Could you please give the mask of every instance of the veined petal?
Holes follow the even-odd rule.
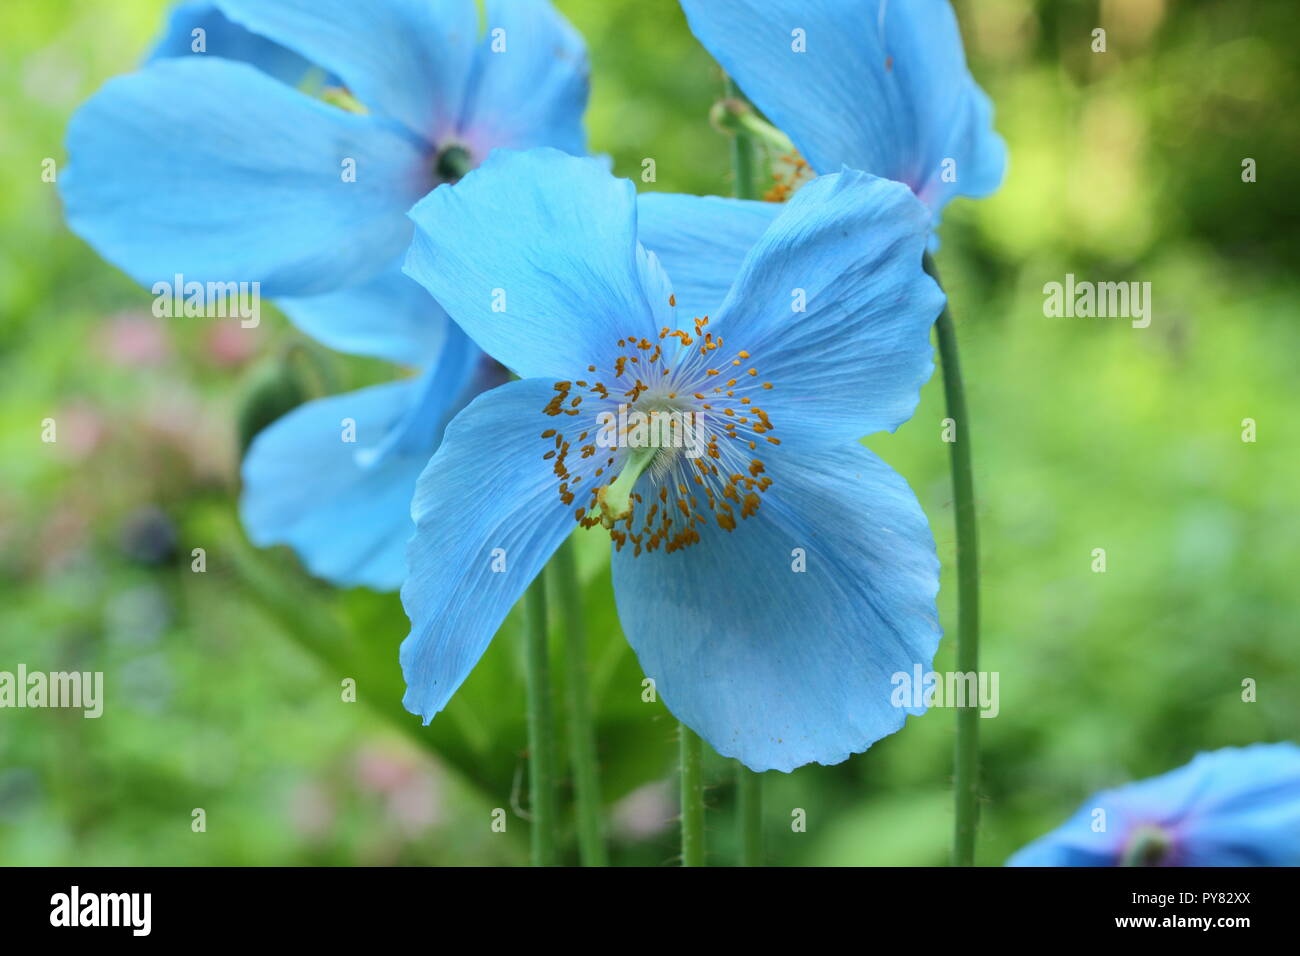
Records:
[[[281,0],[215,0],[228,17],[248,29],[290,48],[341,78],[353,95],[370,109],[392,117],[432,144],[454,128],[462,109],[478,34],[478,12],[473,0]]]
[[[423,376],[309,402],[258,433],[244,461],[241,517],[251,540],[259,546],[286,544],[294,549],[311,573],[340,586],[365,586],[378,590],[395,590],[406,576],[405,548],[414,530],[408,507],[418,479],[436,446],[438,436],[427,434],[421,446],[402,441],[408,422],[417,412],[432,422],[445,422],[465,384],[453,376],[427,373]],[[350,421],[355,440],[346,442]]]
[[[783,209],[780,204],[723,198],[661,193],[645,193],[638,196],[638,240],[656,254],[671,280],[676,295],[679,315],[688,321],[698,316],[716,315],[738,274],[745,257]]]
[[[498,150],[456,185],[438,187],[409,213],[417,229],[404,270],[422,284],[482,349],[523,378],[581,376],[587,366],[614,351],[617,341],[629,336],[657,337],[661,326],[676,324],[666,297],[672,296],[658,263],[638,247],[635,191],[631,181],[612,178],[599,160],[575,158],[552,148],[520,152]]]
[[[681,0],[693,32],[762,111],[789,136],[817,173],[832,172],[845,165],[908,184],[936,212],[954,195],[982,196],[999,186],[1005,167],[1005,146],[991,127],[991,105],[967,70],[958,23],[947,0]],[[942,182],[945,160],[952,160],[955,182]]]
[[[408,550],[409,574],[401,595],[412,628],[402,645],[400,659],[407,685],[404,706],[428,723],[444,706],[478,661],[512,606],[573,528],[573,515],[555,494],[556,478],[550,463],[538,455],[540,410],[554,393],[552,380],[515,381],[484,393],[451,422],[437,452],[420,478],[410,511],[417,528]]]
[[[749,253],[716,322],[711,326],[731,347],[744,349],[751,357],[758,377],[739,376],[743,384],[768,381],[775,386],[761,397],[782,442],[853,440],[880,430],[894,430],[914,412],[920,388],[934,371],[929,329],[943,307],[944,295],[921,266],[929,228],[925,208],[900,184],[847,169],[839,174],[818,177],[795,195]]]
[[[578,156],[586,153],[586,136],[582,121],[589,94],[589,66],[583,38],[547,0],[486,0],[487,34],[477,49],[474,76],[459,131],[476,155],[484,155],[493,147],[521,148],[550,146]]]
[[[444,311],[420,285],[402,273],[399,260],[386,271],[370,281],[319,296],[278,299],[277,304],[301,330],[323,344],[345,353],[382,358],[397,364],[419,367],[427,367],[442,349],[452,324]]]
[[[219,11],[212,0],[187,0],[172,8],[165,31],[148,57],[147,62],[162,59],[210,56],[247,63],[288,85],[296,87],[314,68],[310,62],[291,50],[234,24]],[[202,30],[202,50],[194,50],[199,39],[194,33]]]
[[[783,454],[768,461],[773,483],[759,512],[729,533],[711,527],[695,545],[675,552],[618,550],[613,559],[614,584],[620,619],[646,673],[671,711],[725,756],[735,757],[754,770],[790,770],[808,763],[836,764],[902,727],[907,714],[922,713],[924,707],[894,704],[895,673],[929,672],[940,634],[934,602],[938,587],[938,563],[927,521],[905,480],[863,447],[852,444],[800,456]]]
[[[426,191],[431,178],[420,150],[402,133],[374,117],[354,115],[304,96],[245,63],[195,57],[159,61],[137,73],[112,79],[73,116],[68,133],[70,165],[60,181],[69,225],[105,257],[148,287],[182,273],[188,282],[259,281],[265,297],[318,294],[376,276],[404,251],[412,230],[403,213]],[[355,181],[345,174],[352,165]]]

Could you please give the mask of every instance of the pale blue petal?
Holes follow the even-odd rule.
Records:
[[[420,285],[402,273],[399,261],[373,280],[323,295],[303,298],[281,298],[276,303],[301,330],[323,344],[345,353],[382,358],[401,365],[424,367],[431,363],[443,347],[451,323],[445,312]]]
[[[463,106],[479,29],[478,13],[474,0],[274,0],[215,0],[228,17],[248,29],[292,49],[339,77],[358,100],[374,111],[397,119],[418,136],[435,145],[454,128]]]
[[[476,155],[483,156],[493,147],[521,148],[550,146],[578,156],[586,152],[586,136],[582,121],[589,93],[589,66],[583,38],[547,0],[486,0],[486,34],[476,53],[475,78],[458,128]]]
[[[945,296],[921,267],[929,228],[926,210],[904,186],[847,169],[839,174],[818,177],[795,195],[749,253],[718,320],[710,326],[732,348],[749,352],[745,365],[756,369],[756,377],[739,376],[744,385],[770,381],[773,389],[754,394],[754,401],[768,412],[781,442],[836,442],[896,428],[913,414],[921,388],[934,371],[930,330],[943,305]]]
[[[784,207],[774,203],[662,193],[646,193],[638,196],[638,240],[656,254],[671,280],[676,296],[679,315],[688,321],[701,316],[716,316],[740,270],[745,257]]]
[[[188,282],[259,281],[263,297],[318,294],[376,276],[400,256],[412,232],[404,213],[429,187],[426,159],[404,134],[374,118],[351,114],[298,93],[248,65],[218,58],[160,60],[139,72],[111,80],[74,115],[67,134],[70,164],[60,181],[69,225],[105,257],[148,287],[182,273]],[[355,182],[346,181],[347,161],[355,162]]]
[[[559,545],[576,526],[573,512],[560,499],[552,463],[542,458],[549,444],[539,436],[548,420],[541,412],[554,393],[552,380],[516,381],[484,393],[450,423],[439,449],[420,478],[411,510],[417,529],[408,551],[409,576],[401,591],[412,630],[401,646],[400,661],[407,685],[404,706],[428,723],[444,706],[479,660],[504,618]]]
[[[439,186],[410,212],[417,231],[404,271],[421,283],[482,349],[521,377],[580,378],[589,364],[608,367],[605,357],[617,352],[617,340],[632,335],[657,338],[662,325],[675,323],[662,293],[672,295],[656,263],[638,248],[635,191],[630,181],[612,178],[597,159],[577,159],[551,148],[519,152],[499,150],[455,186]]]
[[[817,173],[834,172],[844,165],[908,184],[936,212],[954,195],[983,196],[998,186],[1005,170],[1005,146],[992,128],[991,105],[967,70],[959,26],[948,0],[681,0],[694,33],[761,110],[789,136]],[[954,161],[955,182],[943,182],[944,160]]]
[[[459,332],[453,332],[435,367],[419,377],[318,400],[303,405],[258,434],[243,463],[242,518],[251,540],[257,545],[288,544],[313,574],[336,584],[394,591],[406,577],[405,547],[414,530],[409,508],[417,480],[437,446],[446,423],[473,397],[475,362],[480,355]],[[344,441],[348,421],[353,422],[355,442]]]
[[[176,5],[171,12],[165,32],[148,57],[148,62],[158,59],[211,56],[247,63],[291,86],[298,86],[314,68],[310,62],[287,48],[257,35],[231,22],[216,8],[213,0],[188,0]],[[193,49],[201,36],[202,50]],[[194,33],[197,29],[203,31],[198,38]]]
[[[938,588],[938,561],[926,519],[905,480],[863,447],[852,443],[837,450],[770,457],[767,470],[773,481],[757,513],[728,533],[713,525],[700,531],[700,542],[675,552],[620,550],[613,558],[614,587],[621,622],[645,672],[670,710],[724,756],[735,757],[754,770],[790,770],[808,763],[836,764],[903,726],[906,716],[925,709],[893,700],[896,673],[929,672],[940,635],[934,599]]]

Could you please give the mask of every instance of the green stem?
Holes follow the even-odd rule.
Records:
[[[607,866],[608,858],[603,832],[602,803],[597,765],[596,738],[592,717],[583,604],[576,573],[572,539],[561,545],[552,562],[564,626],[567,672],[568,731],[575,792],[577,831],[580,860],[583,866]]]
[[[958,586],[958,615],[956,669],[963,673],[978,673],[979,609],[978,540],[972,470],[969,418],[954,326],[950,311],[946,304],[936,326],[948,414],[954,423],[955,439],[950,445],[956,532]],[[978,817],[978,747],[979,709],[973,703],[957,710],[955,753],[955,825],[952,863],[957,866],[973,866]],[[924,262],[926,270],[939,283],[938,270],[927,252]]]
[[[736,780],[738,803],[738,822],[740,833],[741,865],[751,867],[763,865],[762,805],[762,776],[749,770],[737,760],[736,765]],[[750,130],[743,123],[733,129],[732,156],[735,196],[740,199],[759,200],[759,151]],[[727,112],[757,119],[743,99],[743,95],[732,79],[727,77],[727,100],[741,105],[741,109]]]
[[[551,688],[548,639],[549,635],[545,579],[547,572],[543,571],[528,589],[525,595],[527,623],[526,650],[527,714],[528,729],[532,864],[536,866],[550,866],[556,863],[555,825],[556,819],[554,727],[550,692]]]
[[[704,866],[704,817],[702,767],[703,757],[703,745],[701,739],[684,724],[679,724],[680,746],[681,831],[682,865],[688,867]]]
[[[788,154],[796,151],[793,142],[785,134],[758,115],[753,108],[733,87],[729,87],[729,96],[715,104],[710,113],[711,122],[720,131],[734,135],[746,135],[757,143],[761,143],[781,154]]]
[[[737,761],[738,812],[741,846],[741,865],[747,867],[758,867],[764,865],[762,822],[762,776],[749,770]]]
[[[749,134],[740,127],[733,131],[731,147],[735,197],[743,199],[760,199],[758,187],[758,153],[755,143]],[[742,102],[740,92],[734,81],[727,78],[727,94],[730,100]]]

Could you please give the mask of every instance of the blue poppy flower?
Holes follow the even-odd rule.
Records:
[[[183,0],[172,8],[163,34],[156,42],[146,61],[201,55],[247,63],[294,87],[306,84],[315,69],[310,61],[288,48],[247,30],[227,18],[216,6],[217,0]]]
[[[585,152],[582,118],[588,93],[588,68],[582,39],[545,0],[488,0],[483,35],[475,0],[203,0],[178,5],[143,69],[108,82],[72,119],[67,137],[71,162],[60,183],[70,226],[110,261],[150,288],[158,281],[256,282],[305,333],[342,352],[377,357],[419,370],[418,377],[306,405],[260,434],[244,463],[243,519],[254,543],[292,545],[313,573],[339,584],[394,589],[403,578],[411,493],[447,421],[477,391],[502,381],[503,372],[467,340],[432,299],[400,270],[413,228],[405,213],[422,195],[478,163],[495,146],[546,146]],[[354,422],[355,443],[342,441],[342,420]]]
[[[1129,861],[1137,865],[1184,866],[1300,866],[1300,748],[1290,743],[1263,744],[1199,754],[1190,764],[1160,776],[1093,795],[1066,824],[1018,851],[1007,865],[1066,867],[1117,866]]]
[[[905,187],[855,171],[820,177],[782,208],[738,267],[735,284],[711,317],[680,311],[669,275],[637,239],[637,203],[632,182],[615,179],[597,162],[546,150],[497,152],[453,189],[437,189],[411,212],[418,229],[406,266],[478,345],[521,378],[479,396],[453,420],[417,487],[412,509],[416,525],[402,599],[413,626],[401,649],[407,708],[431,721],[470,672],[514,603],[575,526],[610,530],[616,604],[625,633],[667,707],[720,751],[759,771],[841,761],[902,726],[910,710],[891,705],[891,674],[930,664],[940,636],[935,605],[939,568],[926,518],[905,480],[857,442],[861,435],[896,428],[911,415],[933,366],[929,332],[944,296],[921,268],[929,215]],[[619,411],[678,422],[654,438],[615,421]]]
[[[693,32],[760,110],[788,136],[816,173],[834,172],[844,165],[906,184],[936,215],[956,195],[979,197],[993,192],[1004,178],[1006,146],[992,128],[992,106],[967,69],[958,23],[947,0],[680,0]]]

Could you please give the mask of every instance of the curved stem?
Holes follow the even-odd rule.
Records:
[[[948,415],[954,423],[955,438],[950,447],[956,533],[958,588],[958,615],[956,667],[959,672],[978,674],[979,610],[978,590],[979,584],[977,526],[973,483],[969,419],[954,324],[946,303],[936,325]],[[952,863],[957,866],[973,866],[978,817],[978,746],[979,712],[976,702],[957,710],[954,774],[955,800],[955,825]],[[939,282],[938,270],[928,252],[924,259],[925,270]]]
[[[679,724],[680,746],[681,838],[683,867],[704,866],[704,817],[702,767],[703,757],[703,744],[700,738],[684,724]]]
[[[550,866],[556,863],[555,840],[556,802],[554,783],[555,769],[554,729],[550,691],[551,686],[548,641],[549,633],[545,580],[547,572],[543,571],[530,586],[525,597],[527,624],[526,652],[527,714],[529,757],[529,774],[532,864],[536,866]]]
[[[738,126],[729,130],[733,133],[731,147],[735,197],[743,199],[758,199],[758,151],[752,138],[742,127]],[[742,95],[732,79],[727,78],[727,94],[731,101],[744,103],[740,99]],[[745,110],[752,112],[745,103]]]
[[[576,573],[572,539],[561,546],[552,560],[564,630],[569,744],[575,791],[575,809],[580,860],[583,866],[606,866],[609,860],[603,834],[602,804],[596,753],[596,737],[592,717],[583,604]]]
[[[763,865],[763,839],[761,823],[762,793],[762,776],[749,770],[737,760],[736,765],[737,809],[741,854],[741,866],[752,867]],[[735,198],[755,200],[760,198],[759,172],[760,152],[751,132],[743,124],[730,129],[733,134],[732,145],[732,162]],[[728,101],[739,105],[739,110],[728,110],[732,114],[753,116],[753,111],[743,99],[743,94],[729,76],[726,82]]]

